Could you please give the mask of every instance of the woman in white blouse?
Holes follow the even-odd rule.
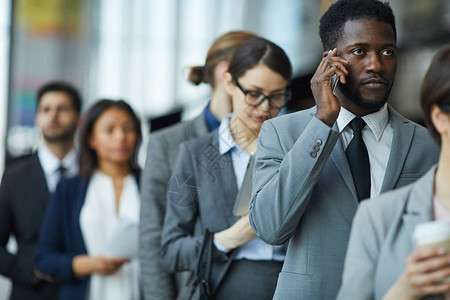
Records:
[[[141,137],[140,122],[129,105],[123,101],[100,100],[85,113],[80,134],[80,174],[74,178],[62,179],[49,203],[43,223],[37,252],[36,263],[37,269],[47,278],[61,282],[60,299],[138,299],[138,265],[134,255],[137,251],[137,227],[140,206],[138,182],[138,169],[135,159],[137,147]],[[128,227],[130,240],[136,242],[126,247],[126,252],[114,246],[114,236],[121,227]]]

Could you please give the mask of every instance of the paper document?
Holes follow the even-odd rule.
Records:
[[[129,219],[122,219],[116,227],[116,228],[112,235],[105,244],[103,248],[103,255],[110,257],[120,257],[132,259],[134,258],[138,258],[138,223]]]

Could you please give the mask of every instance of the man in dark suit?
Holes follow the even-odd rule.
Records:
[[[0,274],[11,279],[12,283],[12,290],[10,299],[58,299],[58,289],[57,284],[48,282],[37,272],[33,268],[33,263],[40,227],[50,193],[53,192],[60,177],[64,175],[73,175],[78,172],[77,155],[74,149],[74,138],[80,116],[81,99],[77,90],[69,84],[61,82],[50,82],[39,89],[37,97],[37,110],[35,123],[42,133],[43,140],[36,153],[13,162],[4,172],[0,188]],[[7,250],[6,245],[11,235],[17,242],[17,253],[12,253]]]

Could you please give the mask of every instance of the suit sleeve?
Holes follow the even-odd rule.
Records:
[[[69,222],[66,212],[69,203],[71,199],[67,189],[65,182],[60,182],[57,187],[55,192],[50,198],[41,228],[35,261],[37,269],[42,273],[50,276],[64,282],[69,282],[77,279],[73,271],[72,265],[72,261],[75,255],[69,252],[68,249],[64,249],[64,228],[67,228],[65,222]]]
[[[272,123],[268,121],[263,124],[258,140],[258,145],[254,170],[252,199],[250,203],[249,212],[250,224],[257,235],[268,244],[281,245],[291,237],[297,226],[310,200],[312,191],[339,137],[338,133],[318,119],[313,117],[301,134],[291,149],[285,149],[280,141],[281,137]]]
[[[374,299],[374,289],[375,275],[377,263],[381,245],[380,236],[377,232],[377,225],[372,216],[369,209],[368,203],[363,202],[359,208],[354,218],[348,247],[345,260],[343,276],[341,287],[337,298],[338,300],[351,299]],[[383,224],[378,224],[379,228]]]
[[[193,158],[184,143],[182,142],[176,164],[170,180],[167,195],[166,212],[162,234],[162,242],[160,252],[160,257],[164,266],[173,271],[178,271],[193,270],[195,267],[195,262],[203,236],[193,236],[195,224],[198,214],[198,204],[200,187],[196,181],[193,163]]]
[[[161,233],[164,219],[166,202],[167,187],[170,177],[170,170],[168,158],[165,154],[163,142],[158,135],[152,135],[149,139],[146,162],[141,179],[141,194],[140,227],[139,235],[140,241],[140,269],[144,294],[143,292],[144,299],[175,299],[176,286],[174,280],[173,274],[164,268],[159,261],[158,256],[161,240]]]
[[[13,213],[10,204],[11,199],[9,193],[14,187],[11,182],[9,174],[6,172],[3,177],[0,187],[0,274],[10,278],[14,281],[30,284],[32,265],[32,260],[29,262],[23,259],[22,260],[16,255],[9,252],[6,247],[9,239],[13,231]],[[30,272],[24,272],[24,270],[29,270]],[[26,257],[24,254],[22,257]]]

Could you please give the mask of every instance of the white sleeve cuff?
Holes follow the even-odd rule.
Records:
[[[215,247],[220,251],[225,253],[229,253],[231,250],[228,249],[219,243],[218,241],[214,240],[213,240]]]

